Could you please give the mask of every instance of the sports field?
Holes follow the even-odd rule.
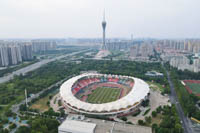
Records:
[[[200,84],[198,83],[193,83],[187,82],[186,85],[191,89],[193,94],[200,94]]]
[[[117,100],[120,94],[120,90],[122,89],[116,88],[111,88],[103,87],[99,87],[93,91],[92,94],[89,95],[87,99],[87,102],[97,104],[106,103],[111,102]]]

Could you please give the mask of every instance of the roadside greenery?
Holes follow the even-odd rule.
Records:
[[[200,111],[195,105],[198,100],[200,100],[200,98],[196,96],[193,94],[189,94],[185,87],[184,86],[179,79],[181,79],[185,77],[181,76],[177,70],[173,68],[170,69],[170,74],[172,81],[173,81],[176,92],[177,95],[181,105],[184,111],[185,115],[187,115],[189,117],[193,117],[199,120],[200,120]],[[169,70],[169,65],[168,68]]]
[[[181,125],[180,120],[176,111],[176,109],[174,105],[170,106],[162,106],[164,107],[159,106],[156,110],[152,112],[152,117],[150,116],[146,116],[144,121],[142,120],[138,120],[138,124],[144,126],[151,126],[152,128],[152,133],[183,133],[183,130]],[[161,116],[161,122],[157,123],[156,124],[153,120],[157,115]]]
[[[189,71],[190,70],[183,70],[185,71],[179,70],[178,70],[174,68],[176,71],[180,80],[187,80],[185,79],[190,80],[200,80],[200,72],[197,73]]]
[[[158,107],[156,111],[157,114],[162,114],[162,119],[160,124],[152,123],[152,132],[155,133],[183,133],[183,130],[181,125],[180,120],[176,111],[175,105],[170,106]]]

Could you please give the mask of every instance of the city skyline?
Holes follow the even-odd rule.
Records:
[[[111,0],[109,1],[83,0],[85,1],[78,0],[74,1],[70,0],[66,1],[62,0],[56,1],[55,0],[49,1],[45,0],[41,1],[25,0],[8,0],[0,2],[0,7],[1,11],[0,16],[2,21],[0,23],[0,38],[66,38],[70,37],[77,38],[95,38],[101,36],[102,27],[99,25],[101,21],[102,12],[105,7],[109,21],[107,29],[108,38],[118,37],[125,38],[130,38],[132,33],[134,38],[150,37],[151,38],[199,38],[200,32],[197,27],[200,21],[200,14],[198,14],[198,6],[200,2],[196,0],[191,1],[185,0],[175,0],[177,1],[169,0],[164,2],[158,0],[144,1],[146,0],[124,1],[115,1]]]
[[[0,104],[0,133],[114,133],[200,133],[200,32],[199,28],[200,18],[199,10],[200,0],[123,0],[0,0]]]

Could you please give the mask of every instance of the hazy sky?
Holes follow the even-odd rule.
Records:
[[[102,37],[102,29],[101,25],[103,10],[106,9],[107,33],[107,37],[130,37],[132,33],[134,37],[144,37],[167,38],[182,38],[189,37],[200,38],[200,0],[0,0],[0,38],[49,38],[54,37],[58,38],[69,37]]]

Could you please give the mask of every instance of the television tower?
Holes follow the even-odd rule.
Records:
[[[106,43],[106,39],[105,38],[106,34],[105,36],[106,32],[105,34],[106,27],[105,14],[105,9],[104,11],[102,24],[103,32],[103,41],[102,50],[107,50]]]

